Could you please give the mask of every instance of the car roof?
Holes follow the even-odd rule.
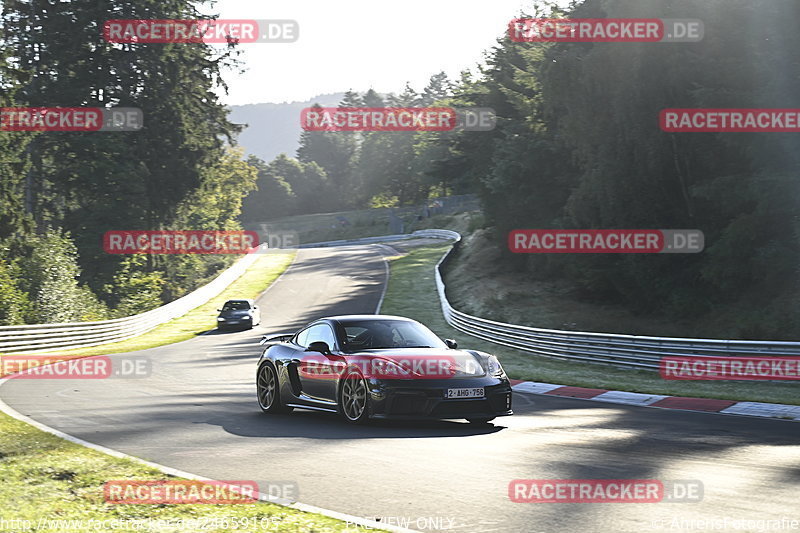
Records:
[[[230,303],[235,302],[237,303],[239,302],[252,303],[250,304],[254,303],[252,299],[231,299],[229,300],[228,300],[224,303]]]
[[[383,320],[388,321],[398,321],[414,322],[412,319],[405,317],[389,315],[372,315],[364,314],[362,315],[341,315],[325,317],[320,318],[319,320],[326,320],[335,321],[344,324],[351,322],[357,322],[369,320],[370,321],[379,321]]]

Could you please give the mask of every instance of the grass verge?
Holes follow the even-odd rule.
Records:
[[[205,531],[212,532],[249,531],[272,532],[356,532],[355,526],[348,528],[345,522],[268,503],[253,503],[230,505],[191,504],[177,505],[153,504],[131,505],[105,503],[103,491],[104,481],[120,479],[154,480],[177,479],[131,460],[116,458],[69,442],[44,432],[4,414],[0,414],[0,494],[0,532],[17,533],[25,531],[106,531],[131,532],[156,531],[160,533]],[[120,527],[112,527],[113,520]]]
[[[722,382],[680,382],[663,380],[654,372],[548,358],[516,350],[467,335],[449,326],[443,317],[435,285],[434,272],[435,265],[450,245],[414,249],[402,256],[391,258],[391,274],[381,313],[411,317],[425,324],[441,337],[456,339],[460,346],[486,351],[498,355],[507,373],[512,378],[576,386],[666,395],[791,404],[800,405],[797,385],[788,383],[769,383],[736,381]]]

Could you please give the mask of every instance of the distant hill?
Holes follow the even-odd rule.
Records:
[[[266,103],[231,106],[230,121],[239,124],[249,125],[240,135],[238,140],[240,145],[244,148],[246,154],[252,154],[268,162],[281,153],[286,153],[291,156],[295,156],[301,131],[300,124],[300,112],[304,107],[309,107],[315,103],[328,107],[338,105],[344,96],[344,92],[316,96],[305,102]]]

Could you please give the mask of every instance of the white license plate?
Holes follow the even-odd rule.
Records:
[[[458,388],[454,389],[447,389],[446,398],[480,398],[484,397],[484,388]]]

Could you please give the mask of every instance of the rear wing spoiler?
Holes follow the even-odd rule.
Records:
[[[264,335],[258,344],[263,345],[268,343],[281,342],[286,342],[294,336],[294,333],[283,333],[279,334]]]

